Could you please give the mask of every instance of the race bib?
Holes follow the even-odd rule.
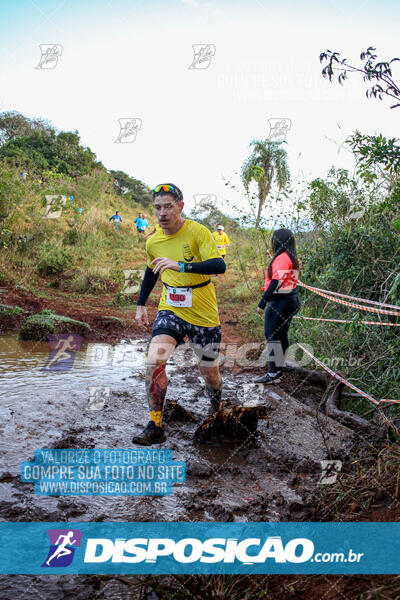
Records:
[[[184,288],[180,287],[174,288],[166,285],[166,304],[176,307],[192,307],[192,288]]]
[[[224,246],[220,245],[217,245],[217,249],[223,249]]]

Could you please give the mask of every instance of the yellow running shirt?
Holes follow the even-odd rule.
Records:
[[[212,234],[217,246],[223,246],[222,248],[218,248],[219,252],[220,252],[220,256],[225,256],[226,254],[226,250],[225,245],[230,243],[230,241],[227,235],[224,231],[220,234],[216,231],[212,233]]]
[[[162,228],[156,228],[156,232],[146,241],[146,250],[148,258],[147,266],[152,269],[156,266],[150,264],[155,258],[166,257],[179,262],[199,262],[214,258],[221,258],[215,242],[210,231],[204,226],[187,218],[179,231],[172,235],[164,235]],[[193,289],[192,307],[175,307],[166,303],[166,289],[164,285],[158,308],[158,310],[170,310],[185,321],[197,326],[215,327],[220,324],[214,286],[212,282],[205,286]],[[210,279],[211,275],[177,272],[167,268],[161,275],[161,280],[168,285],[175,287],[185,287],[194,285]]]

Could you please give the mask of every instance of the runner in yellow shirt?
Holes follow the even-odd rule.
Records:
[[[146,243],[147,267],[143,280],[139,297],[136,318],[142,328],[149,324],[145,304],[159,276],[163,284],[163,289],[152,331],[152,339],[148,351],[146,375],[146,389],[150,412],[150,421],[143,431],[131,439],[135,443],[145,445],[163,442],[166,438],[162,420],[163,404],[167,389],[166,363],[176,346],[184,343],[184,337],[188,337],[191,346],[200,360],[199,367],[205,381],[212,408],[218,410],[221,399],[222,385],[218,364],[221,331],[215,291],[210,275],[224,272],[226,268],[209,230],[200,224],[181,215],[184,205],[182,193],[176,185],[169,183],[156,186],[153,191],[153,207],[159,226]]]
[[[225,260],[226,251],[226,247],[231,244],[229,238],[225,232],[222,224],[217,224],[217,231],[213,232],[212,235],[217,245],[217,249],[218,249],[223,260]]]

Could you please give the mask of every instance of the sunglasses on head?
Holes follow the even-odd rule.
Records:
[[[160,184],[153,189],[153,193],[158,193],[162,190],[165,192],[169,192],[178,195],[178,193],[176,189],[173,185],[167,184]]]

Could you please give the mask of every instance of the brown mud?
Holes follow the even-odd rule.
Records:
[[[150,332],[144,337],[136,325],[133,309],[114,308],[109,305],[110,297],[81,296],[76,303],[55,290],[51,300],[35,299],[11,291],[1,296],[1,302],[20,306],[33,313],[45,308],[87,323],[95,330],[85,342],[120,343],[122,338],[129,340],[137,361],[129,367],[86,365],[84,345],[71,372],[44,374],[41,370],[48,354],[47,343],[19,342],[16,335],[0,335],[4,371],[0,379],[9,386],[0,405],[1,436],[3,449],[0,476],[0,521],[307,521],[315,519],[313,507],[320,492],[321,460],[329,458],[348,463],[364,443],[351,429],[317,411],[322,392],[288,374],[283,385],[259,387],[251,383],[255,372],[241,368],[221,368],[224,386],[222,399],[244,406],[260,408],[263,418],[258,419],[257,432],[253,428],[238,440],[222,438],[203,443],[196,442],[195,433],[209,411],[209,401],[193,357],[189,359],[185,347],[174,353],[167,366],[169,382],[165,412],[168,441],[154,447],[171,448],[174,460],[186,461],[187,474],[186,483],[173,486],[172,494],[159,497],[55,496],[34,496],[33,485],[20,481],[20,462],[33,460],[35,450],[42,448],[131,448],[131,437],[149,420],[144,381],[144,359]],[[40,577],[10,576],[0,578],[0,598],[48,599],[65,598],[158,598],[155,594],[146,596],[123,595],[126,585],[111,577]],[[110,385],[110,396],[102,410],[88,410],[88,390],[90,386]],[[235,315],[220,310],[225,342],[244,343],[235,327]],[[126,329],[110,322],[107,329],[102,325],[105,314],[127,320]],[[150,303],[149,317],[151,321],[156,311],[156,301]],[[308,598],[319,598],[310,582]],[[332,584],[323,597],[331,598]],[[293,597],[288,586],[285,597]],[[330,577],[331,581],[343,579]]]

